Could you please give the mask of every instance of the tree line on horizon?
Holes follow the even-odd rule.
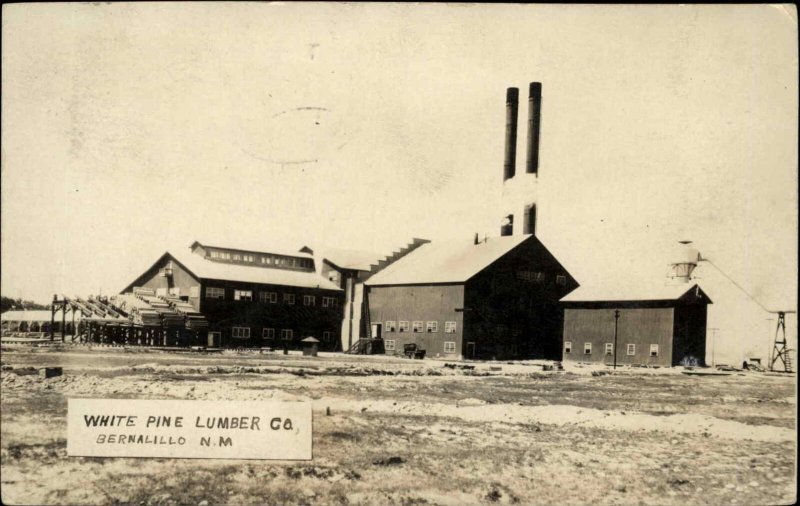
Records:
[[[21,298],[15,298],[4,296],[0,296],[0,314],[10,310],[44,310],[52,308],[49,304],[47,305],[28,300],[24,300]]]

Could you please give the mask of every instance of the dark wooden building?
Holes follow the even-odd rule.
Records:
[[[422,246],[366,281],[371,335],[383,338],[387,354],[402,352],[404,344],[414,343],[432,356],[474,359],[540,358],[560,358],[562,313],[558,300],[577,287],[577,282],[535,236],[528,235],[489,238],[481,242],[434,242]]]
[[[342,349],[348,350],[362,338],[368,335],[366,308],[364,301],[364,282],[371,277],[429,241],[425,239],[414,238],[410,242],[387,255],[364,251],[334,248],[314,251],[311,247],[305,246],[299,251],[312,254],[317,254],[317,258],[321,260],[321,275],[344,290],[344,304],[341,329],[341,341]]]
[[[156,295],[178,297],[188,302],[209,321],[206,345],[213,347],[266,347],[300,349],[302,339],[311,336],[321,340],[320,349],[332,351],[341,349],[339,336],[343,298],[343,290],[316,272],[314,258],[308,253],[246,250],[194,242],[188,254],[165,253],[148,269],[128,286],[122,293],[132,292],[134,287],[155,289]]]
[[[564,308],[563,361],[612,364],[614,360],[614,336],[616,330],[617,338],[616,364],[672,366],[679,365],[705,365],[706,343],[707,304],[713,303],[698,285],[685,283],[669,285],[656,282],[649,286],[639,287],[620,287],[601,290],[582,288],[566,296],[562,301]]]

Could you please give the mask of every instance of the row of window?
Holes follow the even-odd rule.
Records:
[[[518,279],[530,282],[534,282],[541,283],[545,281],[545,272],[525,271],[517,271],[516,276]],[[566,285],[566,275],[556,275],[556,284],[561,285]]]
[[[168,288],[164,287],[162,288],[156,288],[155,292],[156,296],[160,297],[169,295],[172,296],[179,297],[186,294],[182,292],[180,287],[174,287]],[[199,297],[199,286],[193,286],[189,288],[188,297],[195,298]]]
[[[225,299],[225,289],[217,287],[206,287],[206,298],[211,299]],[[234,290],[234,300],[239,301],[253,301],[253,290]],[[259,301],[263,303],[278,303],[278,292],[262,292],[259,292]],[[338,307],[338,301],[335,297],[321,296],[321,303],[322,307]],[[283,303],[289,305],[294,305],[296,301],[296,294],[287,293],[283,293]],[[316,296],[310,295],[303,295],[303,305],[308,306],[316,306]]]
[[[424,328],[426,332],[431,333],[438,332],[438,321],[413,321],[412,326],[412,332],[417,333],[422,333]],[[401,321],[397,322],[393,321],[385,321],[385,332],[409,332],[409,321]],[[444,327],[444,333],[456,333],[456,321],[446,321]]]
[[[213,259],[238,261],[252,263],[258,263],[265,265],[284,267],[313,268],[313,260],[305,258],[301,258],[287,257],[275,255],[258,255],[239,253],[232,253],[227,251],[211,250],[208,256]]]
[[[443,353],[451,353],[451,354],[456,352],[456,343],[452,341],[447,341],[443,343]],[[385,340],[384,342],[385,350],[388,351],[396,351],[396,340]]]
[[[249,339],[251,336],[251,327],[232,327],[231,332],[231,337],[239,339]],[[276,338],[276,329],[272,328],[262,328],[262,339],[272,340]],[[281,340],[289,341],[294,339],[294,330],[290,329],[280,329],[280,334]],[[324,331],[322,337],[322,342],[331,342],[334,338],[334,332],[330,331]]]
[[[626,355],[630,356],[634,356],[636,352],[636,345],[633,343],[627,343]],[[659,344],[650,344],[650,356],[655,357],[659,355]],[[613,347],[613,343],[604,343],[605,345],[604,350],[606,355],[613,355],[614,352]],[[587,341],[584,345],[584,355],[590,355],[592,352],[592,343]],[[568,341],[565,341],[564,346],[564,353],[571,353],[572,349],[572,343]]]

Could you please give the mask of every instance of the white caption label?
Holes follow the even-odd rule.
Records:
[[[310,403],[267,401],[132,400],[114,399],[68,399],[68,414],[67,452],[69,456],[251,459],[310,460],[312,456],[312,413]]]

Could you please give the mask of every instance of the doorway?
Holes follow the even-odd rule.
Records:
[[[465,358],[472,359],[476,358],[475,357],[475,348],[476,350],[475,342],[467,342],[466,345],[466,349]]]
[[[382,339],[382,324],[380,323],[373,323],[371,326],[371,337],[374,339]]]
[[[216,331],[214,332],[208,332],[208,342],[207,347],[214,348],[221,347],[221,332]]]

